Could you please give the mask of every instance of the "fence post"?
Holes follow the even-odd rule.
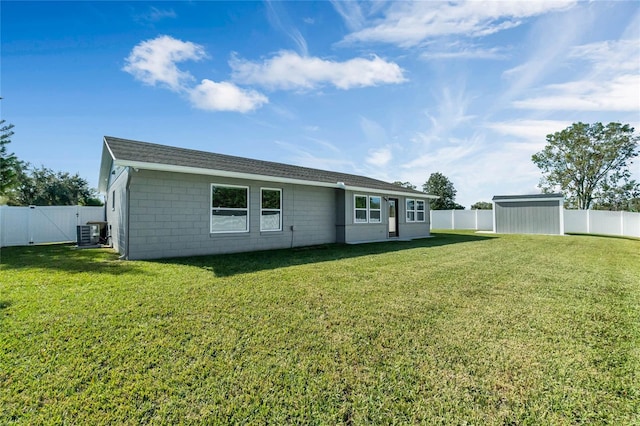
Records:
[[[4,212],[5,206],[0,206],[0,247],[3,247],[5,243],[5,238],[6,240],[4,229],[5,229],[4,224]]]
[[[451,229],[454,230],[455,230],[455,210],[451,210]]]
[[[623,236],[624,236],[624,211],[620,211],[620,235]]]

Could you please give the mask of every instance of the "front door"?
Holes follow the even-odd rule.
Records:
[[[388,231],[389,233],[389,237],[398,237],[397,211],[398,199],[391,198],[388,202],[389,212],[389,227]]]

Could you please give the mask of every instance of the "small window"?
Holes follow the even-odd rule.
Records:
[[[282,210],[281,206],[282,200],[282,193],[281,189],[261,188],[261,218],[260,227],[261,231],[282,231]]]
[[[113,190],[111,196],[111,205],[112,211],[115,211],[115,190]]]
[[[406,199],[406,218],[407,222],[425,222],[425,200]]]
[[[369,196],[369,222],[374,223],[381,223],[381,196]]]
[[[363,195],[354,195],[354,213],[355,217],[354,219],[355,223],[368,223],[367,206],[367,196]]]
[[[420,222],[424,222],[425,220],[425,204],[424,200],[416,200],[416,221]]]
[[[249,228],[248,213],[248,187],[211,184],[211,216],[210,233],[236,232],[248,232]]]

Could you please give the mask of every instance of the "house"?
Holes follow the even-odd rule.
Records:
[[[367,177],[154,144],[111,137],[104,137],[98,190],[106,197],[107,223],[114,247],[125,259],[145,259],[264,250],[333,243],[352,243],[421,238],[430,236],[429,202],[434,196]]]
[[[564,196],[560,193],[552,194],[514,195],[498,195],[493,197],[494,224],[493,228],[496,233],[542,234],[551,234],[564,235]]]

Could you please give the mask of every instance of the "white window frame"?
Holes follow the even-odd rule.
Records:
[[[383,200],[382,196],[378,195],[374,195],[354,194],[354,202],[353,206],[354,216],[353,215],[354,224],[378,223],[382,223],[382,204]],[[371,209],[371,198],[378,198],[380,207],[379,209]],[[365,199],[365,207],[356,207],[356,199],[360,197]],[[367,219],[361,219],[357,218],[357,211],[364,211]],[[372,219],[371,212],[379,212],[379,219]]]
[[[225,184],[211,183],[210,188],[209,216],[210,218],[210,233],[214,234],[225,233],[247,233],[250,229],[250,216],[249,212],[250,198],[250,191],[248,186],[233,185]],[[246,190],[246,208],[239,208],[217,207],[213,206],[213,187],[236,188],[241,188]],[[243,230],[213,230],[212,218],[214,210],[231,211],[242,211],[246,212],[246,228]]]
[[[370,195],[368,198],[368,215],[369,223],[382,223],[382,197],[377,195]],[[371,199],[374,198],[378,198],[379,200],[378,205],[379,203],[379,208],[377,209],[371,208]],[[371,213],[372,212],[376,211],[380,214],[379,215],[378,219],[373,219]]]
[[[405,200],[406,214],[406,221],[411,223],[416,222],[425,222],[426,210],[426,205],[425,200],[408,198]],[[413,209],[409,208],[409,202],[413,202]],[[422,209],[418,209],[418,204],[422,205]],[[422,219],[419,219],[420,212],[422,215]],[[410,217],[413,216],[413,218]]]
[[[260,189],[260,228],[261,232],[277,232],[282,231],[282,224],[283,220],[282,215],[282,192],[283,192],[281,188],[272,188],[264,187]],[[280,209],[263,208],[262,204],[263,200],[263,190],[271,191],[275,191],[279,192],[279,203]],[[263,229],[262,217],[264,212],[278,212],[279,218],[279,225],[278,229]]]
[[[424,200],[416,200],[416,205],[415,203],[416,209],[416,221],[419,222],[425,222],[425,217],[426,211],[425,206],[426,208],[426,204]],[[419,209],[419,205],[421,205],[423,209]],[[422,219],[419,218],[420,213],[422,215]]]
[[[369,219],[369,213],[368,209],[369,205],[369,200],[367,195],[359,194],[354,194],[354,206],[353,204],[354,210],[354,224],[368,223]],[[359,198],[357,197],[361,197],[365,199],[365,206],[364,208],[360,207],[356,207],[356,198]],[[365,220],[361,219],[357,219],[357,212],[359,211],[364,211],[366,216]]]

